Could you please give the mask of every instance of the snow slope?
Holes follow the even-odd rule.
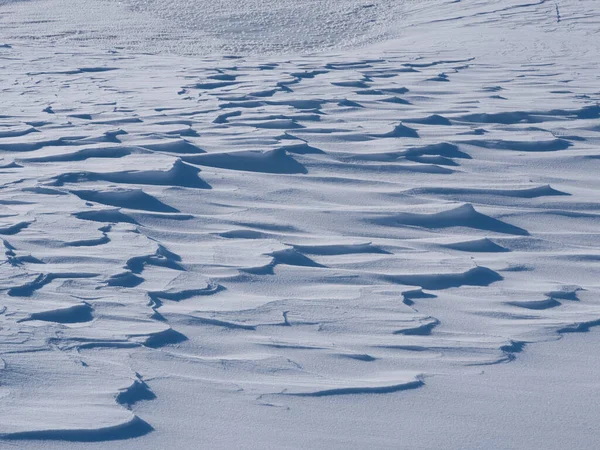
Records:
[[[112,448],[116,438],[135,448],[324,448],[565,448],[596,448],[599,387],[588,359],[598,343],[597,332],[556,343],[563,335],[589,331],[600,322],[599,154],[600,118],[597,50],[600,9],[594,1],[268,2],[84,2],[47,0],[0,3],[1,110],[0,115],[0,229],[5,257],[0,269],[0,445],[28,448]],[[511,437],[498,443],[498,430],[509,430]],[[578,416],[586,403],[589,415]]]

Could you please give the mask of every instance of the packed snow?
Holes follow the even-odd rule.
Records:
[[[0,234],[4,255],[0,270],[0,448],[49,449],[113,448],[117,445],[143,449],[183,448],[595,449],[600,439],[600,386],[595,352],[600,342],[600,177],[600,4],[593,0],[272,1],[112,0],[0,0],[0,173]]]

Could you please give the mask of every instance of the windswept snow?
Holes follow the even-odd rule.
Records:
[[[552,448],[593,448],[600,437],[596,430],[598,387],[585,352],[558,340],[565,334],[590,331],[600,323],[600,155],[600,88],[597,57],[600,10],[594,1],[397,1],[83,2],[48,0],[0,3],[1,106],[0,117],[0,236],[4,254],[0,277],[0,443],[27,448],[111,448],[124,438],[132,448]],[[581,347],[598,343],[596,332],[576,339]],[[578,416],[589,402],[589,416]]]

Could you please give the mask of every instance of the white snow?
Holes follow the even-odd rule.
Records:
[[[599,5],[593,0],[272,1],[121,1],[32,0],[0,2],[0,210],[0,233],[4,253],[0,277],[0,447],[36,448],[275,448],[532,449],[597,448],[600,388],[595,358],[600,320],[600,160]]]

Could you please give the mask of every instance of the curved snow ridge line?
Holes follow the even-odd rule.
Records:
[[[339,387],[306,389],[297,391],[293,388],[287,389],[279,395],[303,397],[321,397],[343,395],[386,394],[410,390],[417,389],[425,385],[422,374],[411,381],[405,381],[397,383],[391,382],[387,383],[377,382],[364,382],[357,385],[343,386]],[[341,385],[349,382],[340,382]]]
[[[149,211],[163,213],[179,213],[180,211],[162,202],[155,197],[146,193],[141,189],[117,189],[115,190],[72,190],[71,193],[88,202],[94,202],[106,205],[135,210]]]
[[[72,247],[92,247],[107,244],[111,241],[108,235],[112,228],[112,225],[105,225],[97,230],[101,232],[102,236],[98,238],[92,239],[87,239],[65,242],[63,246]]]
[[[23,221],[15,224],[0,226],[0,235],[14,235],[29,227],[33,222],[34,221]]]
[[[488,286],[504,279],[499,273],[486,267],[478,266],[462,273],[421,274],[379,275],[379,278],[388,282],[412,286],[419,286],[424,289],[433,290],[442,290],[464,286]]]
[[[552,298],[549,298],[541,300],[521,301],[511,301],[506,303],[510,305],[531,310],[544,310],[561,306],[562,303]]]
[[[162,320],[164,319],[160,313],[160,309],[163,305],[165,301],[174,302],[181,302],[195,297],[210,296],[226,290],[225,287],[217,283],[209,282],[206,287],[202,288],[183,289],[183,290],[172,289],[161,291],[155,291],[147,292],[146,294],[149,300],[149,305],[154,312],[155,318]]]
[[[104,222],[116,224],[117,223],[126,223],[134,225],[139,225],[139,223],[133,218],[127,214],[121,212],[120,208],[115,209],[108,209],[84,211],[71,214],[78,219],[96,222]]]
[[[444,359],[465,366],[495,365],[512,361],[516,358],[515,354],[521,352],[528,343],[524,341],[497,338],[493,341],[486,340],[484,336],[482,342],[474,342],[469,335],[461,336],[461,341],[441,338],[441,340],[433,341],[425,335],[413,335],[411,340],[404,344],[377,344],[372,347],[386,351],[398,351],[424,355],[433,359]]]
[[[34,72],[30,72],[26,74],[30,76],[45,75],[73,75],[85,73],[99,73],[112,71],[120,69],[117,67],[112,67],[98,66],[96,67],[85,67],[74,69],[67,70],[63,71],[56,71]]]
[[[395,126],[393,130],[389,132],[381,134],[374,134],[370,137],[379,138],[419,138],[420,136],[417,130],[406,126],[401,124]]]
[[[158,185],[175,186],[202,189],[210,189],[211,187],[198,176],[200,169],[188,164],[179,159],[167,171],[155,170],[146,170],[98,173],[100,172],[79,172],[65,173],[54,177],[48,184],[52,186],[62,186],[68,183],[77,183],[99,181],[103,181],[120,184]]]
[[[452,120],[483,124],[495,124],[510,125],[524,123],[540,123],[548,121],[582,119],[591,119],[600,118],[600,107],[597,105],[589,105],[578,109],[570,110],[529,111],[512,111],[496,113],[481,113],[458,116],[453,117]]]
[[[408,336],[416,336],[414,335],[423,336],[431,335],[434,328],[440,325],[440,321],[432,317],[429,317],[423,321],[423,322],[416,326],[404,328],[393,333],[399,335],[397,334]]]
[[[137,377],[131,385],[121,390],[118,394],[115,399],[118,404],[125,406],[130,410],[135,403],[146,400],[152,400],[156,399],[156,396],[149,387],[146,382],[145,383],[137,373]]]
[[[407,194],[422,195],[449,196],[455,197],[458,195],[463,196],[498,196],[530,199],[548,196],[570,196],[571,194],[557,190],[548,185],[516,189],[504,189],[482,188],[471,188],[439,187],[428,187],[416,188],[405,191]]]
[[[143,148],[150,150],[154,152],[160,152],[176,154],[200,154],[207,153],[202,149],[188,141],[184,139],[175,139],[173,140],[169,140],[166,142],[162,141],[162,140],[155,143],[149,144],[142,144]],[[189,132],[185,134],[190,134]]]
[[[186,162],[198,165],[233,170],[256,172],[279,174],[307,174],[307,169],[293,158],[283,149],[277,149],[268,151],[241,151],[228,153],[210,154],[206,154],[195,156],[182,156],[181,159]]]
[[[98,136],[75,135],[67,136],[62,136],[52,139],[46,139],[30,140],[31,136],[28,134],[20,136],[28,140],[22,141],[19,139],[12,142],[6,142],[7,138],[0,140],[0,151],[21,153],[32,152],[43,149],[47,147],[79,147],[92,144],[113,143],[121,143],[117,136],[128,133],[121,131],[107,131]],[[131,118],[129,119],[119,119],[118,121],[100,122],[96,122],[96,124],[113,124],[117,125],[126,122],[140,122],[140,118]],[[98,149],[84,149],[74,151],[80,156],[84,155],[88,152],[93,152]],[[38,132],[43,131],[42,126],[36,123]],[[128,150],[132,152],[138,151],[135,149]],[[108,149],[109,153],[116,150]],[[33,137],[38,137],[36,133]],[[62,155],[59,159],[61,161]]]
[[[355,254],[360,254],[364,253],[369,254],[391,254],[391,253],[369,242],[370,243],[358,244],[334,244],[312,245],[297,245],[291,244],[294,249],[299,252],[313,255],[332,256]]]
[[[128,270],[135,274],[139,274],[143,272],[146,266],[150,266],[163,267],[179,271],[185,271],[185,269],[180,263],[182,260],[180,256],[170,251],[160,244],[158,244],[157,249],[154,254],[135,256],[132,257],[127,260],[125,266]]]
[[[160,325],[160,329],[156,330],[149,330],[138,333],[123,334],[114,339],[89,337],[90,338],[66,337],[49,339],[48,342],[63,350],[78,349],[76,350],[96,349],[113,350],[139,348],[145,347],[153,349],[161,348],[166,346],[175,345],[188,340],[186,336],[153,317],[153,319],[148,320],[148,324],[155,324]],[[100,316],[97,321],[98,324],[111,319],[106,317]]]
[[[129,414],[130,419],[114,425],[93,427],[86,428],[80,427],[70,429],[59,427],[53,429],[25,431],[0,435],[0,439],[15,440],[57,440],[77,442],[88,442],[122,440],[138,437],[153,431],[153,427],[134,414]],[[147,384],[141,379],[140,375],[136,373],[134,378],[130,385],[119,390],[114,399],[117,404],[130,410],[135,403],[155,399],[156,397]]]
[[[17,161],[24,163],[36,163],[59,162],[69,162],[84,161],[93,158],[122,158],[135,153],[142,153],[143,149],[134,147],[117,146],[113,147],[102,147],[77,150],[73,152],[43,156],[34,156],[26,158],[18,158]]]
[[[424,213],[401,213],[391,216],[368,219],[368,221],[379,225],[388,226],[414,226],[432,229],[440,229],[454,227],[464,227],[505,234],[525,236],[529,235],[528,231],[519,227],[510,224],[480,213],[474,208],[472,204],[467,203],[452,209],[430,214]]]
[[[188,299],[195,296],[213,295],[225,289],[224,287],[219,284],[213,283],[208,283],[207,287],[201,288],[178,290],[174,290],[156,291],[148,292],[148,294],[152,300],[162,299],[172,301],[180,301]]]
[[[217,318],[202,317],[195,315],[187,315],[184,319],[180,319],[178,323],[185,323],[188,325],[208,325],[212,326],[219,327],[231,330],[236,330],[255,331],[259,325],[254,325],[222,320],[216,319]]]
[[[77,429],[56,429],[28,431],[0,434],[0,439],[9,441],[30,440],[53,440],[73,442],[97,442],[123,440],[135,438],[148,434],[154,430],[152,426],[137,416],[132,414],[129,421],[116,425],[97,428]]]
[[[595,327],[600,326],[600,319],[595,319],[593,320],[585,321],[572,323],[565,327],[560,328],[560,329],[556,331],[560,334],[568,333],[581,332],[588,332],[591,328]]]
[[[497,244],[492,240],[488,238],[481,238],[483,239],[478,239],[445,244],[441,244],[442,247],[448,248],[454,250],[465,252],[476,253],[487,253],[506,252],[510,252],[509,249]]]
[[[567,140],[558,138],[550,140],[528,141],[491,140],[466,140],[461,142],[464,144],[496,150],[504,150],[530,152],[554,152],[568,149],[573,146],[573,143]]]
[[[14,297],[27,297],[32,295],[36,291],[40,289],[55,280],[60,279],[96,278],[100,275],[96,273],[80,273],[76,272],[70,273],[64,272],[66,273],[41,273],[33,280],[22,285],[9,288],[7,294]]]
[[[27,135],[31,133],[36,133],[40,131],[33,127],[28,127],[26,128],[21,128],[11,129],[0,131],[0,139],[7,138],[19,137]]]
[[[274,270],[276,266],[283,265],[312,268],[324,268],[327,266],[320,264],[292,248],[290,248],[264,254],[264,256],[270,256],[271,260],[269,263],[259,266],[243,268],[238,269],[239,271],[251,274],[260,275],[273,275],[275,274]]]
[[[50,322],[63,323],[63,324],[88,322],[93,320],[93,315],[94,309],[89,304],[84,302],[84,303],[74,305],[63,308],[59,308],[33,313],[27,318],[19,320],[20,322],[36,320]]]
[[[379,153],[371,153],[349,154],[341,156],[341,160],[352,161],[362,161],[393,162],[401,160],[402,158],[413,161],[420,162],[433,162],[438,161],[443,162],[448,165],[458,165],[453,159],[473,159],[470,155],[460,150],[456,144],[444,142],[437,144],[432,144],[420,147],[413,147],[406,150],[393,152]]]

